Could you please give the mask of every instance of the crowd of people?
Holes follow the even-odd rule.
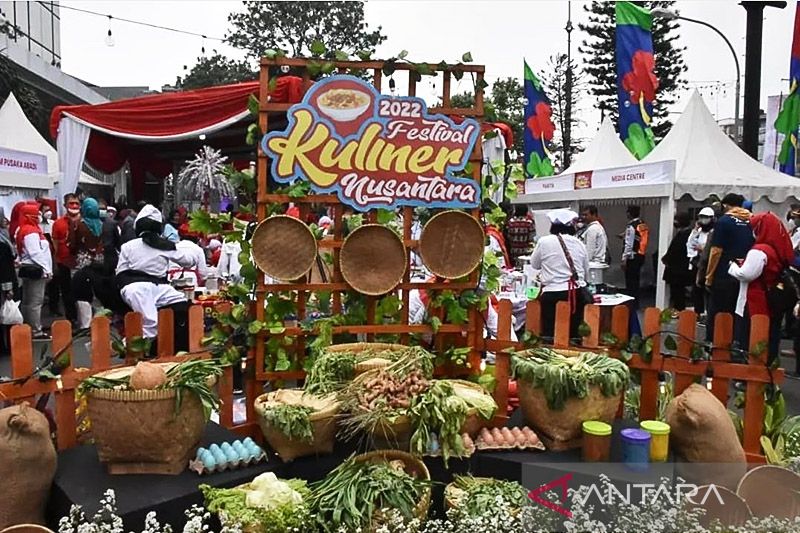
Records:
[[[734,350],[734,356],[747,363],[743,354],[749,345],[750,317],[763,314],[770,318],[768,353],[770,363],[780,355],[780,339],[786,334],[794,338],[797,367],[789,375],[797,376],[800,369],[800,322],[797,318],[800,306],[796,306],[800,284],[800,218],[800,204],[792,205],[785,222],[771,212],[753,213],[751,204],[738,194],[730,193],[715,204],[701,207],[694,221],[687,211],[675,214],[672,240],[661,260],[664,265],[663,279],[670,289],[671,307],[676,314],[691,306],[706,326],[706,341],[713,342],[715,317],[719,312],[734,315],[734,341],[742,350]],[[529,263],[539,274],[543,336],[553,336],[556,303],[569,300],[572,313],[571,334],[576,336],[585,305],[593,300],[588,290],[590,269],[607,267],[610,261],[607,233],[596,206],[588,205],[579,214],[566,208],[549,212],[550,234],[538,238]],[[621,265],[625,275],[625,293],[639,299],[641,272],[648,253],[649,228],[642,219],[639,205],[627,206],[627,223],[624,231],[618,234],[623,246]]]
[[[55,218],[53,201],[40,199],[17,203],[8,215],[0,208],[0,305],[7,300],[19,301],[23,321],[30,326],[34,340],[50,339],[43,321],[43,308],[54,318],[63,317],[72,322],[74,330],[89,328],[95,308],[102,307],[120,316],[131,310],[142,313],[144,337],[156,337],[159,309],[172,308],[176,311],[176,349],[181,343],[181,324],[188,306],[186,294],[174,288],[169,282],[176,277],[189,277],[193,285],[202,287],[209,277],[222,277],[236,279],[239,275],[238,253],[242,250],[237,243],[222,242],[222,237],[201,235],[189,229],[187,209],[181,208],[170,212],[165,220],[161,211],[149,204],[141,203],[133,208],[118,208],[102,199],[96,199],[77,193],[63,196],[63,216]],[[8,323],[2,336],[5,351],[8,350]]]

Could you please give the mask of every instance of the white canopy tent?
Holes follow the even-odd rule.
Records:
[[[44,196],[49,195],[59,179],[59,162],[57,152],[36,129],[27,118],[14,95],[11,92],[0,109],[0,148],[46,158],[46,172],[39,175],[18,172],[0,171],[0,204],[8,215],[13,205],[19,201],[32,199],[38,195]],[[78,183],[101,185],[108,185],[82,172]]]
[[[756,210],[775,209],[764,203],[779,204],[795,202],[800,194],[800,180],[774,170],[753,159],[738,147],[718,126],[699,93],[694,90],[683,113],[668,134],[641,163],[648,163],[671,160],[676,160],[676,174],[673,198],[677,200],[687,194],[697,201],[702,201],[712,195],[721,197],[730,192],[741,194],[747,199],[756,203]]]
[[[738,147],[720,130],[699,94],[695,92],[689,99],[684,112],[661,143],[641,162],[624,163],[616,168],[600,165],[613,158],[601,159],[604,150],[594,148],[601,146],[610,154],[615,144],[603,127],[584,153],[598,159],[598,166],[591,166],[592,159],[588,158],[585,164],[581,157],[566,172],[554,177],[526,180],[526,194],[520,196],[515,202],[531,204],[539,210],[568,205],[577,210],[580,204],[595,203],[601,206],[601,213],[607,229],[612,256],[618,264],[620,242],[612,236],[624,228],[625,221],[624,204],[641,204],[643,217],[651,229],[651,242],[658,242],[657,258],[665,253],[672,235],[672,224],[678,200],[688,198],[698,204],[712,195],[722,196],[729,192],[737,192],[755,203],[755,210],[770,210],[782,217],[791,202],[797,202],[800,195],[800,180],[775,171],[752,159]],[[663,267],[659,262],[649,275],[656,284],[656,305],[665,308],[668,296],[663,280]],[[624,147],[615,135],[616,145]],[[615,206],[611,210],[602,206]]]
[[[597,133],[585,150],[578,155],[570,166],[561,173],[564,175],[590,171],[596,169],[622,167],[636,165],[637,161],[619,138],[610,119],[605,117]]]

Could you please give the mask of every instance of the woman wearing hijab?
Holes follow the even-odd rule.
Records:
[[[49,335],[43,332],[41,320],[41,311],[44,300],[45,287],[48,279],[52,278],[52,257],[49,243],[39,227],[39,206],[35,203],[27,203],[19,208],[19,224],[15,238],[16,245],[20,260],[19,276],[22,280],[22,303],[20,307],[24,320],[32,329],[33,338],[38,340],[49,339]]]
[[[94,198],[85,198],[81,205],[81,220],[73,226],[69,236],[69,247],[76,258],[76,266],[73,271],[71,287],[77,310],[77,328],[82,329],[90,328],[92,314],[92,304],[95,294],[94,287],[98,282],[97,277],[101,275],[104,265],[104,257],[102,237],[102,222],[100,218],[99,205]]]
[[[578,329],[583,317],[583,308],[588,303],[583,296],[589,269],[588,257],[585,246],[582,241],[575,237],[578,214],[573,211],[565,209],[557,209],[546,214],[551,222],[550,234],[539,239],[531,258],[531,267],[540,271],[539,275],[542,285],[542,293],[540,297],[542,333],[544,337],[552,337],[555,329],[556,307],[559,301],[569,301],[571,315],[570,328],[570,336],[574,338],[578,335]]]
[[[12,300],[16,299],[17,287],[17,280],[15,268],[15,262],[17,255],[16,248],[9,234],[9,222],[2,207],[0,207],[0,307],[8,300]],[[10,326],[6,325],[0,325],[0,349],[4,353],[10,353],[10,340],[9,338]]]
[[[162,236],[163,228],[162,214],[153,206],[148,204],[141,209],[134,223],[137,238],[122,245],[116,272],[116,281],[123,300],[133,310],[142,314],[144,337],[150,339],[155,338],[158,331],[158,309],[172,307],[176,312],[174,324],[175,330],[175,350],[188,349],[188,327],[185,327],[186,317],[178,315],[187,304],[185,295],[169,285],[167,278],[170,262],[176,263],[185,268],[196,267],[194,258],[186,252],[176,248],[175,243]]]
[[[755,237],[755,243],[741,264],[731,262],[727,272],[741,283],[735,311],[740,318],[741,328],[750,325],[742,319],[758,315],[766,315],[770,317],[769,358],[772,362],[778,355],[780,339],[780,318],[773,315],[768,304],[767,291],[778,284],[782,273],[794,260],[794,252],[790,236],[780,220],[770,212],[754,214],[749,220]]]

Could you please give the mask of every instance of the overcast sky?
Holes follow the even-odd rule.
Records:
[[[543,69],[549,56],[566,50],[567,0],[512,1],[422,0],[414,1],[370,0],[365,8],[369,26],[381,26],[388,38],[375,57],[387,57],[405,49],[412,60],[457,61],[465,51],[471,51],[475,62],[486,65],[488,81],[509,76],[521,78],[523,57],[536,72]],[[61,9],[62,69],[95,85],[143,85],[158,89],[184,72],[184,65],[191,68],[201,51],[202,39],[112,20],[115,47],[105,46],[108,20],[66,9]],[[62,1],[63,6],[73,6],[122,17],[183,29],[216,37],[224,37],[228,27],[227,14],[241,8],[241,1],[116,1]],[[732,55],[721,38],[705,27],[683,21],[680,31],[680,42],[687,48],[684,58],[689,70],[686,76],[690,87],[699,87],[710,110],[719,118],[733,117],[735,68]],[[766,96],[786,91],[793,26],[794,1],[785,10],[765,9],[762,67],[762,108],[766,108]],[[745,10],[735,1],[683,0],[676,4],[682,15],[712,23],[728,37],[739,55],[744,76]],[[576,25],[586,19],[584,7],[588,2],[573,1],[573,54],[584,37]],[[596,129],[599,116],[590,97],[580,105],[589,130]],[[208,40],[205,44],[207,54],[214,48],[233,57],[242,57],[239,52],[217,41]],[[465,78],[456,89],[469,90],[471,85]],[[709,86],[725,84],[718,90]],[[674,112],[679,112],[684,104],[679,104]]]

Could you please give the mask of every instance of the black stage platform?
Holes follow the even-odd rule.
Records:
[[[299,458],[290,463],[283,463],[275,456],[268,462],[242,469],[202,476],[187,470],[176,476],[152,475],[109,475],[99,462],[94,446],[79,446],[59,453],[57,471],[47,511],[48,525],[56,531],[59,517],[67,515],[72,504],[81,505],[89,517],[96,512],[104,492],[110,488],[116,492],[118,513],[123,519],[126,531],[141,531],[146,513],[156,511],[160,521],[180,531],[185,521],[184,512],[194,504],[202,504],[202,497],[197,487],[201,484],[230,488],[247,482],[263,472],[272,471],[280,478],[301,478],[310,481],[319,480],[357,449],[353,446],[337,445],[335,452],[327,456]],[[470,459],[452,460],[448,471],[440,458],[424,458],[435,482],[432,509],[434,515],[441,515],[443,486],[450,482],[454,474],[471,473],[476,476],[492,477],[520,481],[528,488],[532,489],[569,474],[573,477],[572,488],[581,480],[597,481],[597,466],[580,464],[580,449],[563,452],[533,452],[519,451],[497,452],[477,452]],[[233,442],[238,436],[213,423],[208,423],[202,444],[206,448],[212,443]],[[640,480],[642,476],[617,465],[611,477],[627,482]],[[512,419],[511,425],[518,425],[518,415]],[[628,425],[618,424],[614,432]],[[673,465],[663,465],[670,471]]]

